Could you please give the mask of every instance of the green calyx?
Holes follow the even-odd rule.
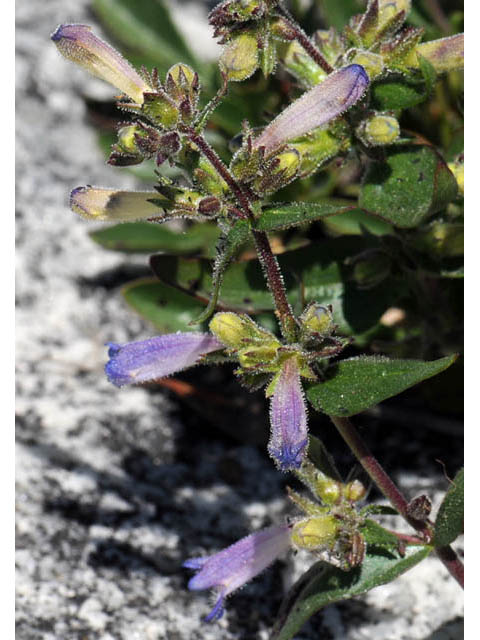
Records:
[[[296,358],[299,372],[301,376],[314,381],[317,377],[310,368],[308,353],[302,351],[298,345],[284,345],[270,332],[258,325],[245,314],[238,314],[231,312],[219,312],[213,317],[210,323],[210,330],[227,348],[238,360],[240,367],[235,373],[247,382],[252,376],[268,375],[265,382],[271,379],[266,390],[267,398],[274,392],[277,381],[285,361],[291,358]]]
[[[356,503],[365,497],[366,489],[360,481],[355,480],[345,484],[328,476],[315,467],[307,458],[295,475],[308,487],[319,502],[308,499],[289,488],[288,493],[289,498],[306,516],[296,521],[292,529],[292,543],[298,548],[315,553],[324,560],[344,570],[349,570],[363,561],[365,550],[365,542],[360,530],[365,520],[357,510]]]

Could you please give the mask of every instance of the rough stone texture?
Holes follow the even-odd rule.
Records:
[[[59,22],[93,22],[86,0],[17,1],[18,166],[17,337],[17,637],[21,640],[137,640],[170,640],[267,638],[282,596],[282,591],[312,560],[305,555],[279,563],[229,600],[227,613],[217,626],[202,625],[200,621],[208,610],[208,595],[186,591],[187,572],[179,567],[185,558],[218,550],[249,532],[285,518],[284,477],[275,472],[263,449],[237,444],[204,424],[200,417],[190,425],[176,399],[163,392],[137,388],[118,391],[104,379],[105,342],[145,338],[151,331],[121,302],[117,285],[145,267],[145,257],[126,257],[100,250],[86,235],[90,227],[66,208],[69,189],[83,183],[122,187],[136,186],[128,172],[108,168],[87,122],[81,95],[107,97],[112,90],[61,59],[48,37]],[[383,640],[455,640],[463,635],[461,591],[434,557],[393,583],[352,602],[326,608],[297,636],[298,640],[377,638]],[[409,496],[426,489],[439,501],[446,484],[438,466],[421,468],[422,456],[410,440],[405,456],[419,464],[396,467],[399,442],[389,435],[393,453],[386,459]],[[177,14],[179,23],[189,25],[184,13]]]

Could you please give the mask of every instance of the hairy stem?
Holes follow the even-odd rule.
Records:
[[[222,84],[217,92],[205,107],[198,117],[195,122],[195,130],[200,133],[203,129],[208,119],[216,108],[221,102],[228,92],[228,79],[226,74],[222,74]]]
[[[273,253],[266,233],[252,228],[252,232],[259,260],[264,270],[268,285],[273,297],[283,336],[288,342],[297,342],[297,324],[290,305],[287,298],[283,279],[278,262]],[[226,182],[237,199],[244,217],[248,218],[251,223],[255,223],[255,216],[250,203],[249,198],[227,168],[218,155],[201,134],[191,127],[184,127],[183,131],[212,164],[218,173]]]
[[[328,74],[332,73],[334,69],[322,55],[318,49],[296,21],[292,17],[286,9],[280,5],[279,7],[279,11],[282,17],[295,35],[295,39],[315,62]]]
[[[289,342],[296,342],[297,338],[297,324],[290,305],[287,298],[283,279],[278,262],[272,251],[268,237],[265,232],[252,229],[252,232],[258,256],[264,270],[270,290],[274,298],[277,315],[280,321],[283,336]]]
[[[421,534],[425,542],[430,543],[433,536],[431,526],[427,523],[413,519],[408,514],[408,502],[400,491],[370,451],[354,426],[348,418],[330,416],[330,418],[345,441],[359,461],[369,476],[375,483],[384,495],[411,526]],[[463,564],[451,547],[447,546],[435,550],[439,558],[451,574],[463,588]]]
[[[191,127],[183,127],[182,132],[186,133],[191,141],[195,144],[215,168],[218,173],[225,181],[236,197],[246,217],[253,221],[255,217],[250,205],[248,198],[213,148],[208,143],[203,136]]]
[[[449,572],[455,579],[463,589],[464,587],[464,565],[450,546],[446,546],[435,549],[437,555]]]
[[[329,416],[341,435],[361,464],[369,476],[375,483],[383,494],[391,503],[396,509],[409,523],[413,528],[420,532],[426,541],[430,542],[432,536],[431,531],[429,526],[423,522],[415,520],[408,515],[408,502],[398,488],[385,471],[370,451],[358,432],[348,418]]]

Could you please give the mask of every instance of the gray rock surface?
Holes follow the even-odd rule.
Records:
[[[115,285],[123,270],[142,270],[146,257],[126,257],[100,250],[86,235],[92,227],[68,211],[67,200],[70,188],[87,183],[117,187],[136,186],[129,172],[108,168],[87,120],[82,95],[109,97],[112,90],[61,59],[48,37],[59,22],[94,22],[86,0],[17,1],[17,182],[17,534],[17,636],[19,640],[109,640],[266,639],[285,588],[312,560],[302,555],[276,565],[230,599],[225,617],[215,626],[200,623],[210,604],[207,593],[191,593],[186,590],[187,572],[180,567],[185,558],[218,550],[253,530],[283,520],[287,509],[283,491],[284,480],[259,448],[234,443],[217,433],[187,427],[175,399],[166,393],[137,388],[118,391],[104,379],[105,342],[145,338],[152,332],[123,304]],[[462,636],[462,594],[439,562],[432,558],[393,583],[352,602],[326,608],[296,637],[300,639],[456,640]],[[396,477],[410,496],[427,489],[438,502],[446,484],[437,468],[436,475],[401,474]],[[177,21],[188,27],[188,6],[183,5]]]

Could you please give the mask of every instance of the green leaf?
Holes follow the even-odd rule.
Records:
[[[426,558],[431,553],[433,546],[412,546],[406,548],[404,557],[395,556],[389,553],[373,553],[368,550],[362,565],[348,572],[329,566],[322,562],[317,563],[305,574],[299,580],[293,587],[282,605],[270,640],[290,640],[302,627],[309,618],[327,605],[362,594],[376,587],[390,582]]]
[[[372,163],[367,171],[359,201],[360,206],[401,228],[409,228],[418,226],[424,219],[446,207],[447,203],[455,198],[458,187],[454,177],[441,157],[432,146],[409,145],[385,150],[386,161]]]
[[[453,355],[429,362],[414,360],[392,360],[388,358],[379,356],[363,356],[340,361],[333,364],[327,369],[325,381],[311,386],[307,391],[307,397],[315,409],[333,416],[351,416],[367,409],[445,370],[456,360],[457,356]]]
[[[361,235],[365,230],[372,235],[381,236],[393,234],[393,226],[377,216],[372,215],[361,209],[354,209],[354,210],[337,215],[330,216],[322,221],[328,231],[337,235]]]
[[[214,255],[215,244],[219,236],[219,230],[215,226],[207,224],[200,224],[189,227],[185,232],[173,231],[165,226],[160,224],[144,222],[136,222],[134,223],[124,223],[90,232],[90,237],[104,248],[115,251],[139,253],[150,253],[158,251],[174,254],[202,253],[209,256]]]
[[[449,490],[446,494],[438,512],[435,525],[434,540],[435,547],[441,547],[449,545],[452,542],[463,532],[464,524],[464,471],[463,467],[456,475]]]
[[[93,0],[93,9],[107,31],[127,50],[127,54],[131,62],[138,65],[143,64],[150,67],[157,66],[160,72],[166,72],[170,66],[178,62],[190,64],[198,70],[199,62],[192,53],[171,18],[170,13],[165,3],[161,0]]]
[[[390,76],[384,80],[376,81],[373,85],[371,91],[372,108],[383,111],[388,110],[404,109],[412,107],[425,101],[427,97],[427,88],[424,82],[405,79],[403,76]]]
[[[287,252],[279,256],[279,262],[284,278],[289,300],[298,313],[312,300],[324,305],[333,304],[334,320],[343,332],[350,334],[360,333],[376,325],[384,311],[394,302],[397,291],[389,279],[373,289],[359,289],[350,277],[349,271],[344,264],[346,258],[362,251],[371,245],[372,240],[360,237],[351,236],[333,239],[304,248]],[[222,307],[249,313],[273,310],[273,300],[266,286],[263,272],[257,259],[231,264],[225,272],[218,301]],[[155,256],[152,262],[152,268],[160,280],[191,294],[207,298],[212,294],[212,265],[208,260],[175,258],[168,256]]]
[[[354,211],[363,214],[352,201],[332,198],[326,198],[313,203],[299,202],[295,202],[287,204],[278,203],[274,203],[266,205],[261,214],[256,224],[256,229],[268,232],[277,231],[313,222],[329,216],[347,213]]]
[[[159,282],[155,279],[140,279],[123,288],[122,293],[127,303],[144,318],[153,323],[161,333],[171,333],[177,331],[191,331],[190,323],[198,316],[204,307],[203,303],[180,291]]]
[[[399,549],[399,539],[392,533],[388,531],[376,522],[368,518],[360,529],[360,531],[364,537],[367,544],[367,548],[375,547],[378,550],[383,549],[391,553],[397,553]]]

